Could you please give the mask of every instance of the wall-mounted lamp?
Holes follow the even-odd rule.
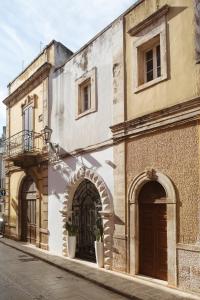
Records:
[[[50,127],[46,125],[43,130],[44,138],[46,144],[50,143],[51,137],[53,131]]]
[[[59,153],[60,151],[59,144],[53,143],[51,141],[51,136],[53,131],[50,127],[46,125],[43,130],[44,139],[45,143],[49,146],[49,158],[51,163],[55,163],[59,161],[60,160]]]

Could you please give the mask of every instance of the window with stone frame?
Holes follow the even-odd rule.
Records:
[[[132,61],[133,71],[131,75],[133,84],[133,92],[136,93],[143,90],[164,80],[168,79],[167,60],[167,29],[166,15],[169,9],[169,8],[166,4],[146,19],[142,21],[134,27],[130,29],[128,33],[132,38],[133,51],[132,52]]]
[[[76,114],[75,118],[78,119],[90,113],[96,112],[97,104],[96,81],[96,68],[93,68],[93,69],[89,71],[84,74],[80,78],[76,80]]]

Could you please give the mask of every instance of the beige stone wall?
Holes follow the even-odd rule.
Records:
[[[7,136],[11,137],[16,134],[23,130],[23,125],[22,106],[28,103],[28,97],[34,96],[33,104],[31,99],[31,105],[33,105],[33,131],[40,134],[44,127],[43,111],[45,110],[44,101],[47,97],[48,78],[46,78],[35,88],[31,92],[21,99],[7,110],[8,113],[7,118],[9,125]],[[22,169],[19,171],[10,172],[12,168],[8,165],[7,171],[10,171],[9,176],[7,176],[7,209],[6,213],[8,216],[9,225],[8,230],[8,234],[10,237],[20,239],[20,232],[19,209],[20,211],[19,202],[19,190],[21,183],[22,179],[25,175],[27,171]],[[37,169],[37,167],[33,168],[30,168],[29,172],[35,174],[36,180],[40,187],[39,190],[39,197],[41,202],[37,208],[38,212],[38,219],[41,224],[37,224],[39,228],[41,227],[47,231],[48,224],[47,212],[48,214],[47,196],[47,192],[43,193],[43,170],[41,173]],[[38,230],[37,234],[38,236],[38,246],[43,246],[47,250],[48,238],[47,232],[41,232]],[[41,150],[43,146],[43,140],[39,138],[34,139],[35,147]],[[19,139],[13,142],[18,143],[19,147],[17,150],[18,151],[24,150],[20,147],[20,142],[22,137],[19,136]],[[41,212],[41,210],[44,210],[44,218]],[[27,159],[27,157],[23,157],[20,159]],[[47,116],[45,116],[45,123],[47,119]],[[40,120],[39,116],[43,116]],[[45,176],[44,177],[47,177],[47,173]]]
[[[35,96],[35,103],[33,113],[34,124],[33,125],[33,130],[38,133],[40,133],[43,128],[44,128],[43,121],[39,121],[39,116],[44,114],[43,113],[43,99],[45,95],[46,91],[46,81],[49,79],[45,79],[45,80],[34,89],[33,89],[29,95],[30,96],[36,95]],[[13,106],[10,109],[10,130],[9,135],[11,136],[23,130],[22,106],[26,102],[28,95],[24,97]]]
[[[48,250],[48,180],[47,178],[48,174],[44,143],[41,133],[44,128],[49,122],[49,110],[51,110],[52,96],[52,78],[53,68],[62,65],[73,53],[59,42],[52,41],[31,63],[22,73],[9,84],[9,96],[3,101],[7,106],[7,132],[6,136],[11,139],[8,143],[7,160],[6,173],[7,171],[6,182],[6,214],[8,223],[6,229],[6,234],[11,237],[17,239],[21,237],[20,225],[20,188],[22,181],[26,175],[31,175],[37,186],[38,191],[36,196],[37,198],[36,204],[37,236],[36,245]],[[33,147],[30,153],[24,153],[23,135],[19,133],[23,130],[23,108],[30,104],[33,109],[33,131],[38,134],[33,135]]]
[[[10,217],[9,221],[11,227],[12,226],[16,228],[16,234],[17,236],[18,229],[18,225],[19,207],[19,192],[20,184],[22,179],[25,174],[24,172],[15,172],[10,175],[10,184],[9,188],[10,204]]]
[[[54,59],[55,54],[55,50],[54,47],[49,47],[37,57],[35,61],[33,61],[31,65],[26,69],[25,68],[24,72],[19,75],[10,85],[10,93],[14,92],[18,87],[22,84],[42,66],[45,62],[54,63],[55,57]]]
[[[130,119],[179,103],[196,96],[200,94],[200,86],[199,82],[200,66],[196,64],[195,55],[195,35],[194,16],[193,1],[189,0],[184,0],[180,1],[174,0],[146,0],[131,11],[126,17],[126,56],[127,78],[127,117]],[[170,8],[166,18],[167,22],[167,55],[168,79],[146,89],[136,93],[133,90],[132,73],[135,72],[133,64],[133,46],[134,38],[127,33],[130,29],[149,16],[165,4],[169,4]]]
[[[23,181],[26,175],[31,175],[35,182],[38,190],[37,195],[36,209],[37,231],[37,246],[48,250],[48,180],[47,175],[48,177],[48,172],[47,165],[44,165],[40,167],[29,168],[27,172],[23,171],[15,172],[11,173],[9,177],[8,191],[7,192],[9,200],[8,204],[9,226],[7,234],[11,237],[17,239],[21,238],[20,234],[21,232],[20,215],[21,211],[20,202],[21,198],[20,189]]]
[[[149,134],[143,135],[127,142],[127,158],[126,162],[127,178],[127,189],[129,188],[133,179],[148,168],[152,168],[168,176],[173,183],[175,188],[177,200],[176,209],[176,226],[177,238],[176,242],[177,252],[177,284],[179,288],[196,292],[200,291],[199,287],[200,277],[200,251],[199,240],[200,226],[199,215],[200,211],[199,190],[199,126],[197,120],[192,123],[178,126],[164,130]]]
[[[153,168],[168,176],[174,184],[177,192],[177,242],[192,244],[197,242],[199,231],[199,170],[199,143],[198,128],[197,124],[193,124],[186,126],[178,127],[174,129],[162,131],[152,134],[140,137],[128,142],[127,147],[127,159],[126,163],[127,173],[127,187],[129,187],[134,177],[141,173],[148,167]]]

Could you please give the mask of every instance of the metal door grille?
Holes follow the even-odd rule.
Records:
[[[78,225],[77,244],[76,253],[76,257],[86,260],[94,262],[96,261],[95,255],[94,242],[95,241],[94,228],[96,224],[96,220],[100,217],[98,213],[102,208],[100,197],[98,192],[96,188],[93,183],[88,180],[84,180],[79,186],[74,196],[73,202],[73,206],[72,223]]]

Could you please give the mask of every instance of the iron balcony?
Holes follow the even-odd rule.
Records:
[[[37,164],[37,162],[41,161],[42,157],[47,153],[46,148],[44,141],[43,134],[34,132],[34,131],[23,130],[5,140],[4,141],[4,159],[7,161],[11,161],[15,164],[13,165],[21,166],[25,164]]]

